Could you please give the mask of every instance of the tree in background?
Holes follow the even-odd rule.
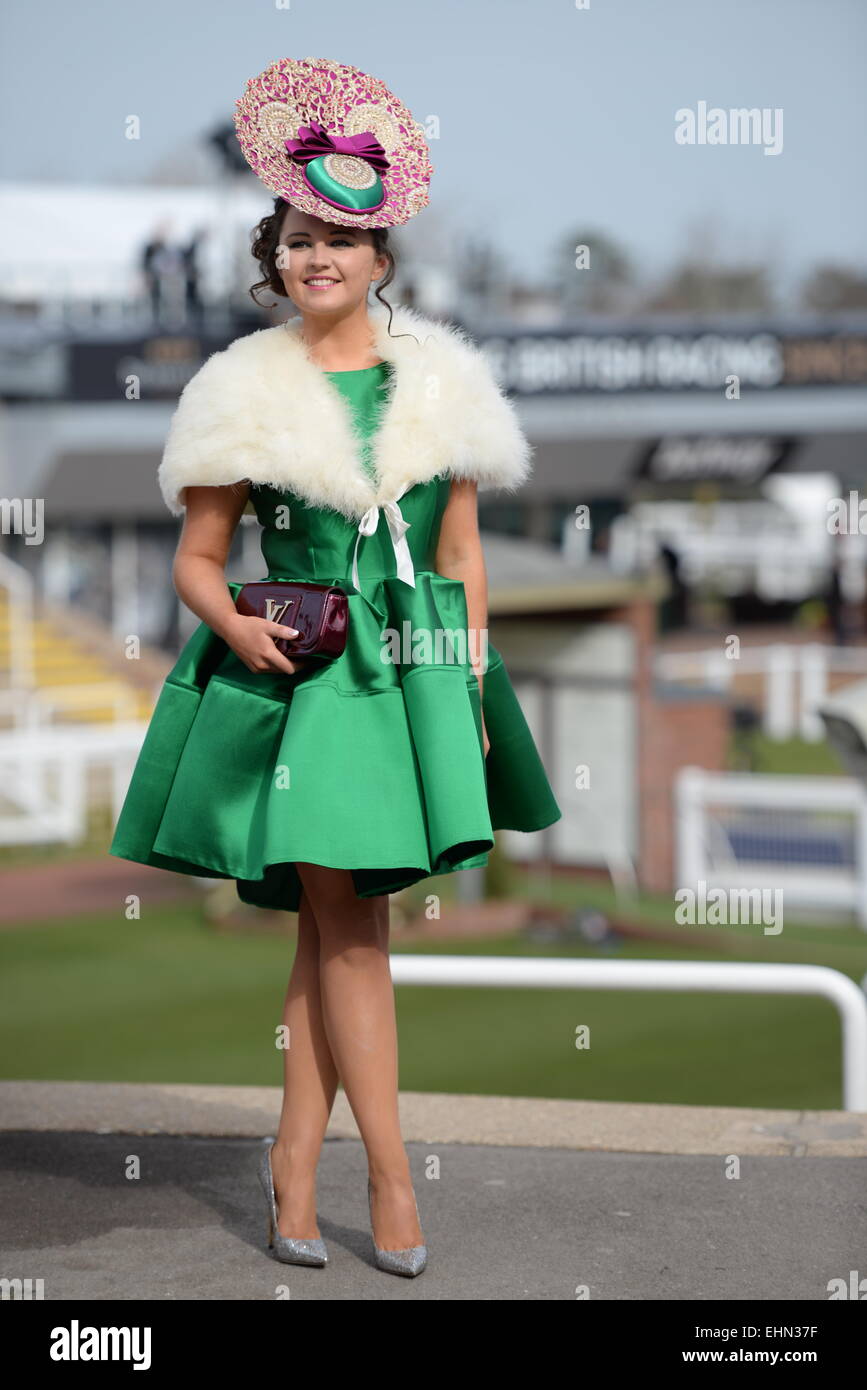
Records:
[[[553,272],[557,300],[566,312],[603,313],[627,312],[631,309],[635,291],[634,271],[629,257],[616,240],[600,230],[587,228],[579,231],[564,240],[555,250]],[[580,250],[587,247],[586,254]]]
[[[802,305],[813,312],[828,313],[863,310],[867,309],[867,277],[846,266],[820,265],[811,272],[804,282],[801,294]]]
[[[700,262],[685,262],[675,267],[659,287],[648,294],[643,307],[648,311],[679,313],[721,314],[729,312],[771,312],[774,308],[774,297],[769,284],[769,272],[766,266],[720,267]]]

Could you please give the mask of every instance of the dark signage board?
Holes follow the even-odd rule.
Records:
[[[810,388],[867,386],[867,325],[835,331],[720,327],[698,331],[684,326],[663,331],[648,326],[516,332],[487,334],[468,325],[466,330],[481,345],[505,391],[518,397],[694,392],[719,395]],[[142,400],[173,400],[208,357],[245,332],[262,327],[261,320],[247,324],[239,319],[220,333],[166,333],[115,339],[86,336],[45,345],[45,350],[62,354],[64,370],[55,369],[53,390],[25,392],[82,401],[108,401],[126,398],[135,391]],[[5,392],[12,397],[20,393],[20,383]]]
[[[782,467],[795,445],[795,439],[758,435],[703,434],[666,436],[652,441],[641,455],[635,474],[636,479],[664,486],[715,482],[751,487]]]
[[[176,400],[186,384],[209,356],[227,346],[232,337],[209,338],[166,334],[138,340],[116,341],[80,340],[68,344],[68,396],[79,401],[104,401],[130,399],[153,400]]]
[[[480,337],[480,343],[505,389],[519,396],[681,392],[765,391],[790,388],[867,385],[867,330],[819,333],[729,329],[724,327],[705,331],[596,330],[591,332],[555,330]]]

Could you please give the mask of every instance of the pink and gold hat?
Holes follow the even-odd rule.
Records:
[[[429,203],[428,186],[433,171],[424,132],[406,107],[378,80],[354,67],[325,59],[307,58],[302,60],[280,59],[247,83],[244,95],[236,102],[235,123],[238,139],[247,162],[266,187],[306,213],[326,221],[367,228],[404,224]]]

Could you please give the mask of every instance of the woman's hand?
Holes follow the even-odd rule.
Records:
[[[222,635],[227,644],[252,672],[282,672],[286,674],[294,674],[308,663],[306,658],[290,661],[277,648],[274,639],[290,639],[298,636],[298,631],[270,620],[250,615],[237,614],[223,626]]]
[[[490,749],[490,742],[487,733],[485,724],[484,715],[482,715],[483,748],[483,757],[486,758]]]

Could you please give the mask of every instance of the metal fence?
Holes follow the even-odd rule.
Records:
[[[114,819],[118,817],[147,726],[141,720],[76,727],[51,726],[0,733],[0,845],[53,843],[78,844],[86,837],[90,778],[94,770],[106,770],[111,782],[111,797]]]
[[[855,778],[712,772],[696,767],[681,768],[675,783],[676,821],[676,878],[679,886],[695,888],[696,883],[723,889],[778,889],[801,909],[853,912],[860,926],[867,928],[867,790]]]
[[[867,648],[830,647],[820,643],[774,643],[764,647],[742,648],[736,657],[729,657],[719,647],[691,652],[666,652],[657,654],[654,670],[665,680],[701,683],[708,687],[730,692],[739,677],[759,676],[761,682],[760,695],[764,732],[773,740],[784,740],[797,736],[813,743],[825,739],[824,726],[816,711],[829,692],[831,675],[851,675],[853,679],[867,674]]]
[[[391,956],[391,972],[395,985],[503,988],[751,993],[821,997],[835,1005],[841,1020],[843,1109],[851,1111],[867,1112],[867,997],[847,975],[824,966],[788,964],[645,961],[604,961],[563,958],[436,956],[397,954]]]

